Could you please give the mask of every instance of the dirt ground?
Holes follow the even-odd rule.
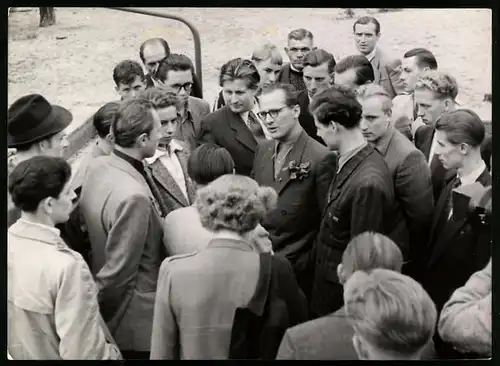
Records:
[[[23,95],[30,93],[41,93],[51,102],[63,105],[73,111],[76,120],[84,119],[104,103],[117,98],[112,78],[112,68],[123,59],[139,59],[138,48],[145,39],[156,36],[167,38],[173,52],[185,53],[194,60],[193,40],[189,29],[180,22],[102,8],[56,8],[57,25],[47,28],[38,28],[39,14],[35,7],[32,11],[10,13],[8,25],[8,105]],[[200,32],[202,50],[204,98],[212,104],[219,88],[217,80],[219,67],[233,57],[249,57],[255,46],[267,41],[273,42],[281,48],[285,46],[286,35],[292,29],[303,27],[313,32],[317,46],[332,52],[336,59],[355,53],[352,35],[352,19],[346,19],[342,9],[254,8],[153,8],[172,14],[178,15],[192,22]],[[427,47],[436,55],[440,69],[450,71],[457,78],[460,89],[458,98],[464,104],[479,111],[483,115],[491,115],[491,104],[482,102],[484,93],[491,93],[492,44],[491,23],[491,11],[487,9],[405,9],[401,11],[374,14],[381,23],[381,47],[401,57],[405,51],[415,47]],[[356,9],[356,18],[376,9]]]

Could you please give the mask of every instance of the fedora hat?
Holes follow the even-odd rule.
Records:
[[[9,148],[14,148],[20,146],[38,142],[58,133],[66,128],[71,122],[73,117],[70,111],[62,107],[56,105],[52,105],[42,96],[38,94],[30,94],[20,98],[13,103],[8,110],[7,137]]]

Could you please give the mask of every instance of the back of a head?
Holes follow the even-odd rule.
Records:
[[[432,52],[427,49],[423,48],[415,48],[410,50],[404,54],[404,58],[408,58],[415,57],[417,66],[421,69],[427,68],[431,70],[436,70],[438,67],[437,61],[435,57]]]
[[[127,85],[132,83],[138,75],[144,81],[145,75],[142,67],[137,61],[129,60],[123,60],[116,65],[113,71],[113,79],[116,85],[123,84]]]
[[[355,337],[359,337],[372,351],[367,355],[360,355],[360,358],[387,359],[419,358],[422,352],[431,340],[434,334],[437,317],[437,313],[435,305],[427,293],[419,283],[409,277],[394,271],[379,268],[367,272],[363,271],[356,271],[344,285],[344,302],[347,316],[355,331]]]
[[[283,62],[282,56],[279,50],[276,45],[270,43],[266,43],[254,50],[251,57],[251,60],[258,63],[263,61],[270,60],[272,64],[275,64],[281,66]]]
[[[342,266],[347,279],[356,271],[361,270],[366,271],[377,268],[381,268],[400,272],[403,264],[403,256],[398,246],[389,238],[383,234],[372,232],[364,232],[351,239],[342,256]]]
[[[181,54],[172,53],[166,58],[161,62],[154,77],[163,82],[167,80],[169,71],[185,71],[190,70],[193,74],[194,70],[194,67],[192,62],[187,55]]]
[[[216,179],[198,191],[194,206],[196,207],[200,215],[200,221],[203,227],[211,231],[216,232],[222,230],[228,230],[240,234],[246,233],[254,229],[258,224],[268,213],[268,212],[276,207],[277,195],[274,189],[269,187],[260,187],[257,182],[250,178],[245,176],[233,174],[226,174]]]
[[[444,99],[449,98],[454,101],[458,93],[458,85],[456,80],[453,76],[448,73],[436,70],[425,70],[419,77],[415,84],[414,89],[416,91],[420,89],[428,90],[433,91],[437,99]]]
[[[93,119],[93,124],[96,130],[99,137],[104,138],[109,134],[112,122],[115,117],[120,105],[118,102],[109,102],[104,105],[98,109],[98,111],[94,114]]]
[[[328,70],[329,74],[332,74],[336,65],[336,62],[332,54],[323,49],[315,49],[307,53],[303,61],[304,69],[306,66],[317,67],[325,63],[328,63]]]
[[[49,197],[58,198],[71,176],[71,166],[63,159],[58,157],[40,156],[36,156],[20,162],[9,175],[8,190],[11,196],[14,205],[24,212],[28,212],[32,213],[36,211],[41,201]]]
[[[153,128],[154,122],[152,112],[155,109],[152,103],[144,99],[131,99],[122,102],[111,125],[111,129],[114,139],[115,144],[124,148],[131,148],[135,146],[137,139],[141,134],[145,133],[149,134]]]
[[[314,39],[313,34],[308,30],[301,28],[293,30],[288,34],[287,39],[289,40],[293,39],[294,40],[300,41],[304,39],[308,38],[312,40]]]
[[[187,166],[188,175],[197,185],[202,186],[206,185],[223,175],[228,174],[232,174],[234,171],[234,162],[229,152],[224,148],[211,143],[205,143],[196,148],[190,155],[188,159]]]
[[[153,105],[156,110],[166,108],[173,106],[179,111],[180,107],[178,96],[175,93],[168,91],[163,90],[156,87],[151,87],[147,89],[142,91],[141,91],[138,97],[146,100],[153,104]]]
[[[453,111],[445,112],[440,116],[436,122],[435,127],[436,131],[444,131],[449,142],[455,145],[466,144],[474,148],[479,149],[485,137],[485,127],[479,116],[471,110],[467,109],[458,109]]]
[[[156,38],[151,38],[142,43],[139,50],[139,56],[143,63],[145,62],[144,55],[144,48],[149,45],[158,44],[162,46],[164,48],[166,57],[170,56],[170,48],[168,42],[164,39],[160,37],[154,37]]]
[[[253,90],[257,89],[260,81],[260,77],[259,73],[257,69],[251,60],[244,59],[240,58],[236,58],[229,61],[222,66],[220,71],[219,80],[219,84],[221,88],[226,81],[243,80],[246,82],[248,88]]]
[[[356,99],[356,94],[349,88],[338,85],[334,85],[329,88],[325,89],[314,96],[310,105],[309,110],[316,118],[320,124],[327,125],[334,121],[347,129],[353,129],[359,126],[362,113],[362,107]]]
[[[375,78],[373,67],[370,62],[365,56],[361,55],[351,55],[343,58],[335,65],[334,72],[340,74],[345,72],[351,69],[354,69],[356,74],[356,85],[360,86],[366,84],[370,82],[374,82]]]

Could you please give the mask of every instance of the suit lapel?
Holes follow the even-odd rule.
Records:
[[[274,157],[273,159],[275,143],[273,139],[271,143],[265,143],[261,145],[263,149],[265,149],[262,153],[260,162],[258,163],[258,167],[259,171],[255,174],[261,179],[257,179],[261,185],[274,187],[276,191],[274,176]]]
[[[188,110],[191,114],[192,121],[194,126],[195,136],[197,136],[200,134],[201,126],[200,115],[200,111],[196,102],[197,102],[193,97],[189,96],[188,99]]]
[[[373,59],[371,61],[372,66],[373,66],[375,77],[374,83],[378,84],[379,83],[381,78],[380,61],[380,51],[377,49],[375,52]]]
[[[257,147],[257,142],[254,137],[252,133],[248,128],[245,123],[242,119],[240,115],[232,112],[227,106],[226,108],[230,118],[228,118],[231,129],[235,132],[235,139],[252,151],[255,151],[256,145]]]
[[[423,138],[424,139],[421,145],[421,150],[424,154],[427,160],[428,162],[429,160],[429,156],[432,143],[432,141],[434,134],[434,129],[430,128],[429,128],[424,135]]]
[[[289,171],[285,170],[292,161],[295,161],[298,165],[302,163],[307,163],[306,161],[302,162],[302,157],[308,141],[308,136],[303,130],[298,139],[294,144],[292,148],[286,157],[282,168],[278,175],[277,179],[274,183],[274,187],[279,195],[281,192],[288,184],[291,180]],[[271,159],[268,165],[273,166],[274,159]],[[272,169],[273,177],[274,175],[274,169]],[[312,168],[309,166],[309,170]]]
[[[184,206],[190,206],[186,198],[177,184],[169,172],[157,158],[151,165],[152,170],[152,174],[155,180],[162,186],[164,190],[180,203]]]
[[[189,156],[186,149],[185,149],[181,151],[176,151],[177,156],[179,160],[183,173],[185,181],[187,193],[188,194],[189,204],[193,203],[195,196],[196,192],[196,188],[194,184],[190,178],[187,171],[187,161],[189,157]]]
[[[438,234],[437,239],[433,248],[431,257],[429,263],[429,267],[439,258],[446,248],[450,244],[450,240],[458,233],[467,222],[467,218],[455,221],[451,220],[447,221],[444,225],[442,232]],[[476,181],[480,183],[484,186],[491,185],[491,177],[486,168]],[[444,197],[441,200],[439,209],[441,210],[437,212],[443,212],[444,208],[444,204],[448,201]],[[448,195],[451,194],[451,190],[447,189]],[[441,218],[446,220],[449,218]],[[449,185],[449,180],[447,186]]]

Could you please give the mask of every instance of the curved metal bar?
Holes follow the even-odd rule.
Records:
[[[161,12],[146,10],[130,7],[107,7],[110,9],[119,10],[134,13],[152,16],[170,19],[176,20],[181,22],[188,26],[193,35],[195,50],[195,71],[197,75],[200,82],[200,86],[203,94],[202,64],[201,57],[201,45],[199,33],[192,23],[179,16],[167,14]]]

